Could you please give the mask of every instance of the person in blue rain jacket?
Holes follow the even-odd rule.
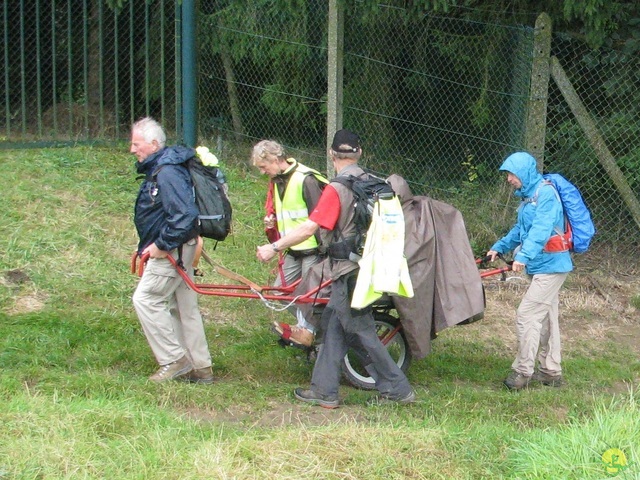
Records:
[[[518,343],[518,351],[512,366],[512,371],[504,381],[506,387],[513,390],[525,389],[532,381],[551,386],[563,385],[561,362],[561,346],[558,317],[559,291],[573,266],[568,246],[558,241],[564,232],[565,224],[564,212],[560,198],[554,187],[544,179],[537,169],[536,158],[525,152],[517,152],[507,157],[499,169],[506,173],[506,181],[515,188],[515,195],[522,199],[515,224],[507,234],[493,245],[487,254],[494,261],[497,255],[514,251],[514,259],[512,267],[515,272],[524,271],[531,276],[531,283],[517,310],[516,321],[516,331]]]

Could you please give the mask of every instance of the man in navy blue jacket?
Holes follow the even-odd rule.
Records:
[[[136,122],[132,127],[130,151],[137,157],[137,171],[145,176],[136,199],[134,221],[139,237],[138,252],[140,256],[148,254],[149,260],[133,297],[133,303],[147,340],[160,366],[157,372],[150,377],[150,381],[161,382],[174,379],[182,379],[198,383],[213,383],[211,360],[202,320],[197,303],[197,294],[187,286],[167,257],[171,254],[176,260],[181,246],[181,259],[189,275],[193,278],[193,260],[196,254],[198,231],[198,212],[195,202],[190,175],[184,163],[196,154],[194,149],[178,146],[165,147],[166,136],[162,126],[152,118],[147,117]]]

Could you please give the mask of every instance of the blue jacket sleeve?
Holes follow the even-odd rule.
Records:
[[[516,223],[508,233],[501,239],[494,244],[490,249],[499,253],[503,254],[507,253],[511,251],[520,244],[520,224]]]
[[[166,221],[155,243],[158,248],[167,251],[171,251],[191,239],[194,235],[194,231],[197,225],[198,211],[195,203],[192,184],[187,168],[181,165],[167,165],[160,170],[157,179],[162,203]]]

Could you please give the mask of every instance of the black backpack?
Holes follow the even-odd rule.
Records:
[[[357,177],[352,175],[335,177],[330,181],[342,184],[348,188],[353,192],[354,196],[353,209],[354,207],[354,222],[356,229],[356,234],[355,238],[345,239],[341,241],[332,243],[329,247],[329,255],[335,258],[353,258],[350,254],[361,255],[365,242],[367,232],[371,223],[375,204],[379,198],[392,198],[396,195],[390,184],[384,179],[368,173],[366,177]]]
[[[192,157],[185,164],[190,173],[194,189],[195,202],[199,212],[199,232],[201,236],[220,241],[225,240],[231,230],[232,208],[226,192],[227,188],[225,183],[224,176],[218,167],[204,166],[197,157]]]

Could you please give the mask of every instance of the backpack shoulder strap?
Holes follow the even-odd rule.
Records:
[[[562,235],[570,229],[570,224],[567,217],[559,192],[555,185],[550,179],[544,178],[543,180],[536,190],[534,196],[529,199],[523,199],[523,201],[527,201],[535,205],[537,201],[540,188],[546,185],[551,186],[558,201],[563,209],[564,222],[565,226],[565,230],[563,233],[558,227],[554,227],[554,231],[559,235]]]
[[[557,199],[561,202],[561,199],[557,190],[554,184],[550,180],[544,179],[539,185],[532,197],[523,198],[521,202],[536,204],[538,197],[540,189],[543,186],[548,185],[552,187],[555,193]]]
[[[312,168],[303,165],[301,169],[301,163],[298,163],[296,167],[295,171],[301,173],[306,177],[310,176],[314,176],[319,183],[328,184],[329,182],[320,172]]]
[[[357,178],[352,175],[348,175],[350,176],[338,176],[333,178],[330,183],[334,183],[334,182],[342,185],[350,189],[354,188],[353,187],[353,184]]]
[[[196,161],[197,163],[196,157],[193,157],[182,163],[178,164],[164,164],[156,167],[151,173],[151,177],[155,182],[161,170],[163,170],[167,165],[181,166],[187,170],[188,171],[189,171],[191,162]]]
[[[542,184],[538,187],[538,191],[536,193],[536,199],[540,187],[546,185],[548,185],[552,187],[556,197],[558,201],[562,204],[562,201],[559,193],[558,190],[553,182],[547,179],[544,179]]]

